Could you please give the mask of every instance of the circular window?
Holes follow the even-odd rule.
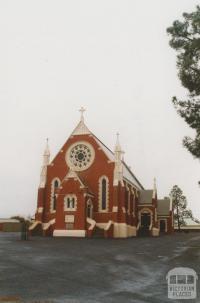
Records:
[[[94,160],[95,153],[93,148],[89,143],[85,142],[80,142],[72,145],[68,150],[66,155],[66,159],[68,166],[72,166],[75,170],[79,171],[87,169],[93,162]]]

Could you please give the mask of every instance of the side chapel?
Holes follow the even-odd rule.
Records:
[[[43,157],[43,165],[41,171],[36,214],[34,223],[30,227],[30,233],[33,235],[39,232],[44,235],[57,237],[61,236],[68,237],[95,237],[122,238],[133,237],[141,235],[159,236],[160,233],[173,233],[173,217],[172,202],[170,198],[158,199],[157,194],[156,182],[154,181],[153,188],[146,190],[133,173],[127,164],[123,161],[123,152],[119,142],[119,136],[117,135],[116,145],[113,152],[98,139],[88,128],[85,123],[83,113],[85,109],[81,108],[81,120],[68,139],[51,162],[48,141]]]

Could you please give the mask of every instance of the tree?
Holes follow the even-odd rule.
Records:
[[[187,209],[187,200],[185,196],[183,195],[183,191],[176,185],[174,185],[170,193],[170,195],[172,198],[173,207],[174,215],[174,220],[177,225],[178,225],[178,229],[180,232],[180,228],[181,226],[186,224],[185,219],[186,218],[191,218],[193,219],[192,211],[189,209]]]
[[[186,122],[191,128],[195,130],[195,136],[193,139],[187,136],[185,136],[183,140],[183,144],[194,157],[200,159],[200,87],[200,6],[197,6],[195,11],[191,13],[183,13],[183,21],[174,21],[171,27],[167,28],[167,33],[171,36],[170,45],[177,53],[177,63],[178,75],[180,80],[182,84],[188,91],[188,95],[187,100],[183,101],[176,98],[178,97],[173,97],[173,103],[178,113]]]

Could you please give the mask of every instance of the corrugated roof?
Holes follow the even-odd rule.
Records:
[[[189,225],[196,226],[200,226],[200,223],[195,222],[192,218],[184,218],[184,220],[186,224],[186,226],[191,226]]]
[[[153,190],[141,190],[139,193],[139,204],[152,204],[153,192]]]
[[[20,221],[16,219],[8,219],[0,218],[0,223],[19,223]]]
[[[159,199],[157,202],[157,209],[158,215],[169,215],[170,209],[170,199],[168,198],[164,198],[166,199]]]

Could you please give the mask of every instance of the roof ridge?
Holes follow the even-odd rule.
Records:
[[[122,162],[123,164],[135,180],[141,187],[143,190],[144,188],[142,184],[141,184],[139,180],[138,180],[134,174],[130,169],[129,167],[123,159]],[[92,133],[91,133],[104,147],[108,149],[108,151],[112,153],[113,157],[114,156],[114,152],[101,141],[97,136]]]

